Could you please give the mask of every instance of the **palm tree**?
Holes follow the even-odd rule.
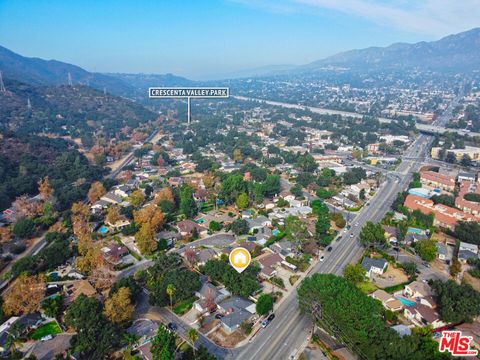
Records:
[[[191,343],[192,348],[195,356],[195,342],[198,340],[199,336],[197,330],[196,330],[193,328],[192,328],[188,330],[187,334],[187,338]]]
[[[173,308],[173,306],[172,299],[176,291],[176,289],[174,285],[172,284],[168,284],[166,290],[167,295],[169,295],[170,299],[170,306],[172,310]]]

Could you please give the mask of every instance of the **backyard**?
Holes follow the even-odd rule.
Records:
[[[53,335],[61,333],[62,331],[60,327],[57,322],[53,321],[52,321],[41,326],[33,331],[30,336],[33,340],[38,340],[44,337],[49,335]]]

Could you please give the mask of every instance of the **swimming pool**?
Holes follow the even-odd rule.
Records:
[[[99,230],[97,231],[101,234],[106,234],[108,232],[108,228],[105,226],[101,226]]]
[[[407,231],[408,233],[423,234],[425,233],[425,231],[421,229],[409,227]]]
[[[404,305],[409,307],[414,305],[417,304],[413,301],[408,300],[402,297],[397,297],[398,300]]]

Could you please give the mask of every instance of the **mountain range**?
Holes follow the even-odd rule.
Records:
[[[480,27],[471,30],[448,36],[436,41],[410,44],[406,43],[396,43],[386,47],[373,47],[342,52],[308,64],[299,66],[285,65],[272,65],[243,70],[228,74],[220,74],[213,78],[231,78],[254,77],[326,71],[339,69],[354,71],[377,71],[400,70],[441,71],[467,73],[480,70]],[[31,85],[64,85],[68,83],[69,73],[73,83],[90,86],[101,90],[105,89],[113,94],[129,97],[144,96],[145,89],[149,86],[184,86],[193,85],[197,82],[172,74],[107,74],[90,72],[74,65],[58,61],[24,57],[0,46],[0,70],[6,78],[11,78]]]
[[[464,32],[447,36],[437,41],[427,42],[420,42],[412,44],[404,43],[396,43],[386,47],[373,47],[357,50],[346,51],[296,68],[295,71],[309,71],[339,67],[354,70],[404,70],[415,69],[432,71],[470,72],[480,69],[480,27]]]

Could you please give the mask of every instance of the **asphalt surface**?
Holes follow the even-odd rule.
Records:
[[[325,253],[325,260],[316,264],[310,273],[332,273],[341,275],[345,266],[359,259],[363,252],[363,247],[358,241],[358,236],[364,224],[368,221],[379,222],[390,208],[398,192],[405,190],[411,180],[413,172],[418,171],[421,164],[417,162],[406,160],[399,165],[395,174],[387,174],[386,180],[380,187],[375,195],[370,201],[370,205],[363,208],[358,214],[353,222],[351,230],[344,234],[339,241],[335,241],[332,245],[333,251]],[[241,347],[235,359],[292,359],[298,357],[298,352],[305,343],[312,330],[312,324],[309,318],[298,311],[296,292],[292,291],[276,311],[276,317],[269,326],[259,332],[249,345]],[[406,157],[423,154],[432,140],[430,136],[420,135],[405,153]]]
[[[239,359],[244,360],[257,359],[261,360],[282,359],[297,359],[309,339],[312,329],[312,322],[308,316],[300,313],[298,307],[295,286],[275,311],[276,317],[266,328],[260,330],[247,345],[233,349],[226,349],[216,345],[202,334],[196,344],[204,346],[219,359]],[[333,273],[339,275],[343,274],[343,269],[347,264],[357,261],[361,256],[364,249],[357,239],[364,224],[368,221],[379,222],[390,209],[391,205],[398,193],[406,189],[414,172],[418,171],[421,166],[421,162],[406,160],[400,164],[395,172],[386,174],[386,179],[381,185],[373,198],[369,200],[370,205],[363,208],[354,219],[350,230],[342,233],[341,239],[333,242],[331,252],[325,251],[325,260],[314,265],[308,275],[316,273]],[[184,338],[190,326],[181,319],[166,309],[149,306],[144,293],[143,305],[137,306],[137,311],[141,312],[143,316],[167,323],[172,321],[178,325],[177,334]],[[430,136],[420,135],[404,154],[405,157],[424,156],[425,152],[432,140]]]

